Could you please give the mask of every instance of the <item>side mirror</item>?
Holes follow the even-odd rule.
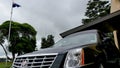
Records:
[[[97,48],[101,50],[106,48],[107,46],[105,45],[108,45],[111,40],[112,42],[112,38],[108,37],[106,37],[102,39],[104,40],[100,41],[102,42],[98,44]]]
[[[113,38],[107,37],[105,37],[104,39],[103,37],[102,44],[106,43],[113,40],[111,39]]]

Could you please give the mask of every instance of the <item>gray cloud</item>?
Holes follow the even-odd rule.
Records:
[[[14,1],[22,6],[19,8],[14,8],[13,20],[16,21],[20,22],[25,23],[25,22],[30,24],[36,29],[38,33],[37,34],[37,43],[38,41],[37,46],[38,44],[40,48],[40,41],[41,37],[44,37],[50,34],[54,35],[55,36],[55,40],[58,41],[61,37],[60,38],[59,34],[65,31],[75,27],[81,25],[81,20],[84,16],[84,12],[86,11],[85,8],[86,10],[86,5],[88,0],[16,0]],[[1,17],[0,23],[1,23],[9,19],[10,15],[10,10],[11,0],[8,1],[2,0],[0,2],[0,7],[2,10],[2,12],[0,14],[0,19]]]

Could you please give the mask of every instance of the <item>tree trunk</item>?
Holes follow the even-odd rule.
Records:
[[[15,58],[15,54],[16,53],[12,52],[13,61]]]

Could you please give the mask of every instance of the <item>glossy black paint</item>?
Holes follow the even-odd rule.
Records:
[[[119,61],[119,56],[120,54],[115,47],[115,45],[110,42],[114,42],[110,40],[108,40],[104,42],[102,42],[103,40],[104,39],[100,37],[101,33],[99,31],[95,30],[87,30],[89,31],[84,31],[72,34],[64,38],[66,38],[73,37],[77,35],[89,33],[95,33],[97,35],[98,41],[98,42],[90,44],[82,45],[76,44],[78,45],[72,45],[64,46],[64,45],[60,47],[54,47],[43,49],[39,49],[41,50],[30,53],[24,55],[29,55],[42,54],[57,53],[58,53],[57,57],[51,68],[63,68],[64,66],[65,59],[67,54],[69,50],[73,49],[80,48],[84,49],[85,55],[85,65],[80,67],[81,68],[99,68],[99,64],[103,64],[106,68],[108,68],[109,64],[110,64],[112,63],[108,61],[113,61],[114,63],[114,64],[118,61]],[[115,60],[117,57],[118,59],[117,61]],[[119,64],[118,65],[119,67]]]

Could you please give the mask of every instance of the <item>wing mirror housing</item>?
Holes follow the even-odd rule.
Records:
[[[106,48],[110,41],[111,43],[112,39],[113,38],[108,37],[104,37],[106,38],[102,38],[104,39],[99,43],[97,48],[101,50]]]
[[[106,43],[113,40],[111,39],[113,38],[107,37],[105,37],[104,39],[103,37],[102,44]]]

